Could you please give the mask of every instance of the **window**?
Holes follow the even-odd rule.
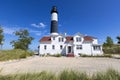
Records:
[[[63,47],[64,46],[60,45],[60,49],[63,49]]]
[[[55,49],[55,47],[56,46],[52,45],[52,49]]]
[[[81,48],[82,50],[82,45],[76,45],[76,49],[80,50]]]
[[[59,41],[60,42],[64,42],[64,38],[61,38],[60,36]]]
[[[76,37],[76,42],[80,42],[81,40],[81,38],[80,37]]]
[[[47,46],[45,44],[44,47],[45,51],[47,48]]]
[[[59,37],[59,43],[61,41]]]
[[[93,49],[96,50],[101,50],[101,47],[99,46],[93,46]]]
[[[63,43],[64,39],[64,38],[61,38]]]
[[[53,37],[53,40],[55,40],[55,37]]]

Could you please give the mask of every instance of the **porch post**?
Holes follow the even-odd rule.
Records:
[[[67,44],[66,47],[66,56],[68,51],[67,50]]]
[[[71,53],[73,53],[73,46],[71,46]]]

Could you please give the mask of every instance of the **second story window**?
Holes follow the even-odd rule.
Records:
[[[59,40],[59,42],[64,42],[64,38],[60,37]]]
[[[62,38],[62,42],[64,42],[64,38]]]
[[[44,47],[45,51],[47,48],[47,46],[45,44]]]
[[[81,38],[80,37],[76,37],[76,42],[80,42],[81,40]]]
[[[60,37],[59,39],[59,43],[61,41]]]
[[[53,37],[53,40],[55,40],[55,37]]]

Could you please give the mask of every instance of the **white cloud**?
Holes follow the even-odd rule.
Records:
[[[40,31],[29,29],[29,32],[32,33],[39,33]]]
[[[43,23],[39,23],[39,25],[40,27],[45,28],[47,26]]]
[[[21,27],[16,26],[18,27],[10,27],[4,26],[3,29],[5,34],[13,35],[13,32],[18,31],[22,28]],[[35,34],[37,36],[45,35],[47,32],[47,30],[41,30],[43,31],[37,30],[35,30],[31,28],[24,28],[26,27],[23,28],[21,29],[26,29],[30,32],[29,33]],[[43,24],[42,23],[42,25],[43,25]]]
[[[41,33],[36,33],[37,36],[41,36],[43,34]]]
[[[42,22],[38,23],[40,24],[36,24],[34,23],[30,25],[37,28],[45,28],[47,25]]]
[[[32,29],[28,31],[31,33],[33,33],[38,36],[45,35],[47,32],[47,30],[40,31],[36,30],[32,30]]]
[[[12,35],[13,33],[14,32],[18,30],[19,30],[19,28],[15,28],[11,27],[13,28],[3,27],[4,32],[5,34],[9,34]]]

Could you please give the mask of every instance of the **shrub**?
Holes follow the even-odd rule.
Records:
[[[109,58],[113,56],[110,54],[98,55],[92,55],[94,56],[91,55],[81,54],[80,57],[108,57]]]
[[[33,52],[26,51],[19,49],[15,49],[13,50],[4,50],[0,52],[0,61],[3,61],[17,59],[26,58],[26,57],[34,55],[33,54]]]
[[[120,46],[115,45],[112,47],[103,47],[103,52],[106,54],[120,54]]]
[[[52,55],[55,57],[61,57],[62,55],[58,53],[59,54]]]
[[[27,57],[26,53],[22,53],[22,55],[21,53],[19,57],[22,58],[26,58]]]

